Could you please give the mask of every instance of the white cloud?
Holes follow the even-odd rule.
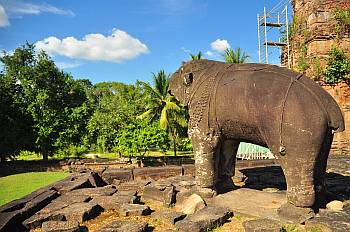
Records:
[[[74,16],[74,13],[70,10],[64,10],[48,4],[47,3],[37,4],[28,3],[20,1],[13,0],[9,2],[5,2],[5,9],[6,7],[9,12],[11,12],[19,14],[32,14],[37,15],[44,12],[49,13],[51,13],[61,15],[65,15]]]
[[[215,40],[215,41],[211,43],[211,47],[214,51],[218,52],[222,52],[221,53],[225,51],[226,49],[230,48],[230,45],[227,40],[224,40],[219,39]]]
[[[8,18],[8,17],[4,8],[1,4],[0,6],[0,27],[5,27],[10,25]]]
[[[70,16],[74,16],[74,13],[70,10],[61,9],[54,6],[46,3],[36,4],[26,2],[18,0],[0,0],[0,27],[2,27],[10,25],[9,18],[22,18],[24,14],[25,15],[38,15],[42,13],[49,13],[53,14]]]
[[[60,55],[72,58],[76,58],[90,60],[99,60],[120,63],[126,60],[132,59],[144,53],[148,53],[149,50],[145,44],[123,31],[114,29],[111,35],[105,36],[101,34],[87,34],[81,41],[73,37],[67,37],[61,40],[53,36],[47,38],[36,43],[36,48],[46,51],[49,55]]]

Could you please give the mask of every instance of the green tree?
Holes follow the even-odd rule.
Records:
[[[200,50],[197,55],[191,53],[189,54],[191,58],[191,60],[198,60],[202,59],[202,53]]]
[[[153,82],[154,86],[152,87],[149,83],[142,82],[143,86],[150,96],[147,107],[147,111],[145,111],[139,118],[149,118],[151,122],[159,120],[160,127],[168,132],[172,139],[174,152],[174,156],[176,156],[176,140],[182,128],[187,127],[186,111],[183,106],[182,108],[174,97],[168,94],[168,90],[170,78],[164,71],[165,70],[161,70],[156,74],[152,73]]]
[[[20,110],[31,119],[31,129],[34,139],[35,150],[39,151],[43,155],[43,159],[47,160],[49,155],[52,155],[57,149],[72,143],[79,143],[80,139],[80,135],[84,133],[85,124],[84,126],[85,118],[90,117],[88,112],[83,117],[84,107],[87,111],[87,98],[85,86],[83,84],[87,84],[87,81],[76,81],[69,75],[58,69],[53,61],[44,52],[36,53],[33,45],[27,43],[23,46],[16,49],[13,54],[6,53],[2,56],[1,60],[4,65],[3,77],[15,83],[16,94],[14,101]]]
[[[249,57],[250,56],[246,53],[242,51],[240,47],[239,47],[234,50],[231,48],[226,49],[224,55],[223,53],[223,57],[226,63],[233,64],[238,63],[236,64],[242,63],[246,63]]]
[[[90,142],[96,145],[99,152],[110,152],[115,145],[115,139],[118,135],[118,131],[136,119],[136,115],[138,115],[145,111],[145,103],[147,96],[140,83],[136,83],[135,85],[128,85],[116,82],[107,83],[106,81],[95,85],[93,90],[96,101],[96,109],[88,123],[88,127]]]
[[[7,75],[0,73],[0,162],[6,161],[6,158],[13,158],[19,154],[20,150],[24,149],[28,150],[32,148],[33,140],[32,125],[32,121],[30,115],[23,109],[21,105],[17,100],[17,96],[21,94],[15,79]]]

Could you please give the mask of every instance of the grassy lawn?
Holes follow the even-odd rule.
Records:
[[[3,177],[0,177],[0,206],[11,201],[22,197],[40,188],[48,185],[66,177],[70,175],[69,173],[61,172],[33,172],[27,173],[12,175]]]
[[[17,160],[29,161],[42,160],[41,156],[33,152],[25,152],[15,158]],[[120,157],[118,153],[105,153],[99,154],[96,152],[90,152],[90,154],[98,154],[99,159],[100,158],[106,158],[113,159],[118,158]],[[164,156],[164,153],[157,151],[150,151],[146,153],[145,157],[150,156]],[[177,151],[177,156],[185,156],[192,155],[192,151]],[[166,152],[165,156],[173,156],[174,154],[172,150],[170,150]],[[56,156],[52,156],[54,157],[49,157],[49,160],[53,160],[62,159],[62,158],[63,157],[59,158]],[[80,158],[92,158],[90,157],[86,157],[84,156]],[[76,158],[74,157],[65,157],[68,158]],[[129,157],[126,155],[122,156],[125,157]]]
[[[110,159],[119,158],[119,154],[117,153],[106,153],[102,154],[99,154],[99,158],[108,158]],[[156,151],[150,151],[145,154],[145,157],[150,156],[154,157],[155,156],[164,156],[164,153]],[[177,156],[187,156],[192,154],[193,153],[189,151],[183,152],[185,151],[178,151],[177,154]],[[166,152],[165,156],[172,156],[174,155],[173,151],[170,150]],[[126,155],[122,157],[128,157]],[[136,155],[135,157],[137,157]]]

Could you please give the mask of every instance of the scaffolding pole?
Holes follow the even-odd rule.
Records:
[[[261,40],[260,35],[260,18],[259,14],[257,14],[258,30],[258,49],[259,63],[261,63],[261,43],[260,38]]]
[[[267,33],[266,22],[267,24],[266,19],[266,7],[264,7],[264,36],[265,42],[264,40],[265,48],[265,60],[267,64],[269,63],[268,58],[268,53],[267,38]]]

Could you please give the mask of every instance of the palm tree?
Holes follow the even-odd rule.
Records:
[[[237,63],[246,63],[249,57],[250,56],[246,53],[241,51],[241,47],[240,49],[239,47],[234,50],[231,48],[229,48],[225,50],[225,54],[223,54],[223,57],[226,63],[232,64]]]
[[[200,50],[197,55],[195,55],[191,53],[189,53],[190,56],[192,60],[200,60],[202,57],[202,53]]]
[[[179,131],[181,127],[187,127],[187,121],[185,117],[185,111],[184,107],[181,107],[174,97],[168,94],[169,80],[170,82],[170,76],[165,73],[164,70],[160,70],[157,74],[152,73],[154,87],[145,82],[141,82],[146,90],[150,96],[149,103],[147,107],[148,110],[139,116],[139,118],[149,118],[150,121],[159,120],[160,127],[166,130],[169,134],[171,136],[174,148],[174,156],[176,156],[176,140]]]

